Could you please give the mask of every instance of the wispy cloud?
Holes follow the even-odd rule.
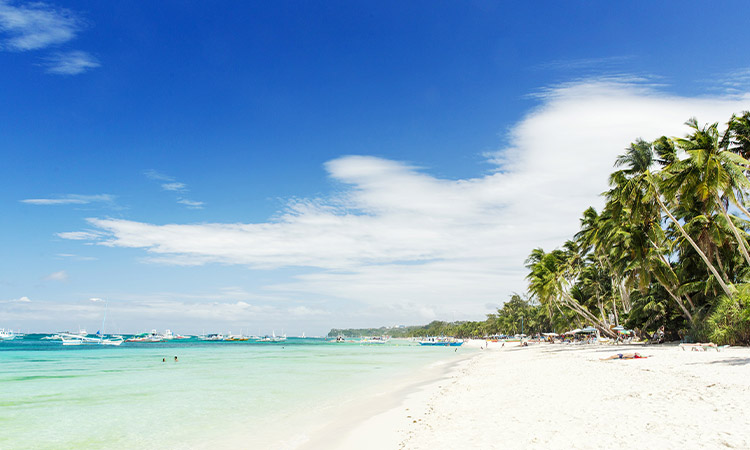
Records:
[[[20,51],[36,50],[65,43],[75,38],[82,27],[82,22],[69,10],[57,8],[44,3],[38,2],[15,6],[11,2],[0,0],[0,31],[4,36],[2,48],[7,50]]]
[[[28,51],[37,51],[60,46],[72,41],[84,29],[84,21],[73,12],[67,9],[57,8],[44,2],[34,2],[23,5],[5,0],[0,0],[0,50],[21,52]],[[85,51],[75,50],[68,50],[53,53],[43,58],[42,66],[46,67],[46,73],[62,75],[78,75],[101,65],[95,57]]]
[[[623,67],[627,63],[633,60],[633,56],[622,55],[624,56],[616,56],[593,58],[567,59],[554,60],[534,66],[538,69],[549,70],[584,70],[588,69],[609,70],[619,67]]]
[[[176,182],[173,182],[169,183],[165,183],[161,185],[164,190],[171,191],[181,191],[186,189],[186,185],[184,183]]]
[[[58,253],[56,256],[59,258],[69,259],[77,261],[90,261],[97,260],[97,258],[89,256],[85,256],[73,254],[63,253]],[[85,240],[96,239],[91,233],[84,233],[83,235],[79,234],[84,232],[79,232],[78,236],[74,235],[76,234],[66,236],[65,239],[78,240]]]
[[[64,52],[56,53],[45,59],[44,65],[48,68],[45,70],[49,73],[65,75],[76,75],[100,66],[98,60],[87,52],[79,51]]]
[[[750,86],[750,68],[744,68],[724,73],[718,74],[710,80],[705,80],[705,82],[711,86],[715,86],[717,79],[719,82],[719,89],[721,89],[732,94],[738,94],[747,91]]]
[[[145,176],[150,179],[163,182],[160,185],[163,191],[177,192],[181,194],[185,194],[189,192],[188,186],[185,183],[177,181],[176,178],[153,169],[150,169],[143,172]],[[197,201],[181,196],[176,199],[177,203],[185,206],[189,209],[203,209],[205,202]]]
[[[46,281],[61,281],[63,282],[68,280],[68,275],[66,271],[64,270],[63,270],[51,273],[44,277],[45,282]]]
[[[85,195],[70,194],[53,198],[38,198],[21,200],[22,203],[37,205],[53,205],[88,204],[96,202],[113,202],[115,198],[114,196],[108,194],[90,195]]]
[[[100,239],[105,235],[100,231],[76,231],[74,232],[63,232],[57,233],[57,236],[64,239],[73,240],[86,240],[91,241]]]
[[[204,202],[196,201],[194,201],[187,199],[182,198],[177,200],[177,203],[187,206],[190,209],[202,209],[204,204]]]
[[[170,182],[174,181],[174,178],[172,177],[157,171],[153,169],[148,169],[143,172],[145,176],[151,179],[161,181],[166,181]]]
[[[329,177],[342,185],[341,193],[322,199],[293,201],[275,220],[259,223],[155,224],[128,220],[91,218],[89,224],[104,235],[99,244],[116,247],[145,249],[151,260],[166,264],[238,264],[261,269],[307,267],[306,273],[264,288],[272,292],[340,299],[370,306],[373,315],[386,312],[392,317],[450,317],[459,302],[462,318],[471,313],[480,318],[490,304],[501,304],[511,292],[525,290],[523,261],[534,247],[555,248],[576,233],[581,212],[591,205],[598,207],[616,156],[635,138],[654,139],[664,134],[672,136],[687,133],[683,122],[693,115],[706,122],[726,121],[732,113],[746,109],[750,96],[684,98],[662,92],[657,87],[627,80],[595,79],[553,87],[538,94],[540,105],[511,128],[508,147],[486,155],[494,170],[476,177],[456,180],[441,179],[408,163],[366,156],[345,156],[325,164]]]

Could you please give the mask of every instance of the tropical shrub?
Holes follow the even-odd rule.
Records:
[[[711,341],[721,345],[727,344],[732,345],[745,345],[750,344],[750,284],[737,285],[737,292],[733,297],[725,296],[720,297],[717,303],[706,320],[706,334]]]

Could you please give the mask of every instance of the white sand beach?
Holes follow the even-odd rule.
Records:
[[[330,449],[411,449],[592,448],[750,448],[750,348],[731,348],[720,351],[685,351],[674,345],[638,346],[538,344],[527,347],[494,344],[488,349],[474,352],[443,367],[434,367],[386,393],[378,393],[342,408],[341,414],[313,430],[306,439],[291,446],[305,450]],[[601,361],[608,355],[637,351],[648,359]],[[467,347],[485,346],[484,341],[472,341]]]

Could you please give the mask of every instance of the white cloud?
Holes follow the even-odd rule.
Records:
[[[69,11],[64,9],[57,9],[47,4],[39,2],[16,6],[5,0],[0,0],[0,33],[5,36],[1,47],[8,50],[21,51],[36,50],[65,43],[75,38],[81,28],[82,22]]]
[[[94,302],[104,302],[104,300],[100,298],[97,297],[93,297],[89,299],[89,301]]]
[[[66,239],[77,240],[87,240],[96,239],[96,234],[92,233],[80,232],[75,232],[71,233],[57,233],[58,236],[62,237],[63,234]],[[58,253],[56,256],[60,258],[70,259],[78,261],[91,261],[98,259],[94,257],[72,254],[64,253]]]
[[[578,71],[588,69],[594,69],[602,71],[606,70],[610,72],[612,68],[618,67],[622,67],[627,63],[633,59],[633,56],[612,56],[610,57],[571,59],[557,60],[537,65],[535,68],[547,70],[574,70]]]
[[[152,169],[150,169],[143,172],[147,177],[153,180],[162,181],[166,182],[161,184],[161,188],[166,191],[170,191],[184,194],[190,191],[189,190],[186,184],[178,181],[173,177]],[[197,201],[182,197],[177,197],[176,202],[187,207],[189,209],[203,209],[205,202]]]
[[[153,169],[149,169],[143,172],[145,176],[149,178],[154,180],[165,181],[174,181],[174,178],[170,176],[164,174]]]
[[[32,301],[26,296],[22,296],[22,297],[14,301],[22,303],[28,303]]]
[[[68,276],[67,271],[64,270],[60,271],[54,272],[44,277],[45,282],[46,281],[63,281],[63,282],[68,280]]]
[[[190,209],[203,209],[204,202],[196,201],[191,200],[183,198],[177,199],[177,203],[187,206]]]
[[[184,183],[178,182],[173,182],[169,183],[165,183],[161,185],[164,190],[171,191],[179,191],[183,190],[187,187]]]
[[[73,240],[96,240],[103,236],[101,232],[93,231],[79,231],[75,232],[65,232],[57,233],[57,236],[64,239]]]
[[[88,204],[96,202],[114,202],[114,196],[108,194],[90,195],[85,195],[69,194],[55,198],[45,198],[25,199],[20,201],[23,203],[37,205],[59,205],[82,204]]]
[[[509,134],[510,146],[487,156],[496,170],[473,178],[456,180],[440,179],[410,164],[366,156],[346,156],[328,162],[325,167],[330,177],[344,185],[343,193],[324,200],[301,200],[293,202],[276,220],[263,223],[154,224],[118,219],[89,218],[89,223],[104,236],[101,245],[145,249],[154,261],[170,264],[236,263],[256,268],[308,267],[314,270],[266,288],[303,296],[317,295],[371,305],[369,313],[401,322],[408,318],[466,318],[468,314],[480,319],[489,304],[502,304],[511,292],[525,290],[523,261],[534,247],[553,249],[577,232],[579,215],[589,206],[598,206],[615,158],[635,138],[655,139],[661,135],[681,135],[688,131],[682,123],[693,115],[703,122],[726,121],[732,113],[746,109],[750,96],[687,98],[666,94],[649,85],[615,80],[591,80],[551,88],[538,95],[542,104],[519,121]]]
[[[100,67],[98,60],[89,53],[82,51],[69,51],[67,52],[58,52],[46,58],[44,64],[48,73],[64,75],[75,75],[80,74],[94,68]]]

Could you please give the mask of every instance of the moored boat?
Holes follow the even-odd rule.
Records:
[[[12,330],[8,329],[9,330],[4,329],[0,329],[0,341],[7,341],[12,340],[16,338],[16,335]]]
[[[212,334],[204,335],[199,336],[198,339],[204,341],[223,341],[225,337],[221,334],[213,333]]]
[[[383,344],[387,343],[390,339],[390,336],[384,336],[386,335],[382,336],[378,336],[366,337],[361,338],[360,343],[365,344]]]
[[[125,342],[147,343],[164,342],[164,336],[157,333],[154,328],[150,333],[143,333],[132,337],[125,340]]]
[[[444,346],[457,347],[462,345],[464,341],[450,337],[427,337],[427,338],[420,340],[419,344],[423,346]]]
[[[60,333],[62,344],[66,346],[75,345],[103,345],[118,346],[125,342],[124,338],[121,336],[116,336],[106,337],[103,335],[99,335],[96,337],[81,336],[77,334]]]

